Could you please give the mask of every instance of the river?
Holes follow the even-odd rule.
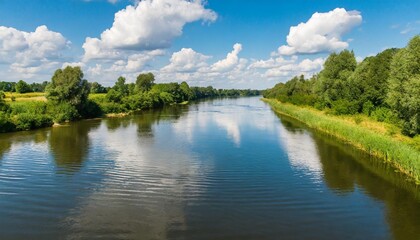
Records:
[[[385,164],[336,140],[313,131],[293,120],[276,114],[257,97],[232,99],[216,99],[180,106],[172,106],[128,117],[80,121],[64,126],[25,132],[0,134],[0,239],[242,239],[420,239],[420,189]]]

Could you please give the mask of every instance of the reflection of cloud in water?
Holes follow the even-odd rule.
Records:
[[[307,131],[297,131],[293,132],[286,129],[282,124],[278,124],[278,137],[279,135],[281,145],[285,147],[291,166],[296,169],[305,171],[305,173],[311,176],[314,180],[321,181],[322,170],[322,166],[315,142],[314,141]]]
[[[172,145],[165,145],[169,140],[174,142],[177,136],[172,135],[170,131],[165,131],[160,128],[154,132],[153,137],[138,135],[135,123],[125,128],[119,128],[118,131],[108,132],[103,125],[96,138],[106,144],[104,151],[110,152],[110,157],[115,159],[115,166],[107,171],[107,178],[98,191],[92,193],[65,221],[73,226],[71,238],[77,238],[77,232],[91,232],[97,234],[109,234],[106,229],[113,229],[112,236],[106,235],[111,238],[158,239],[165,238],[169,227],[181,229],[186,227],[184,209],[187,195],[190,201],[199,196],[205,189],[200,183],[208,170],[208,166],[203,166],[189,153]]]
[[[255,99],[250,98],[248,99],[245,98],[241,99],[237,99],[238,104],[230,105],[223,103],[218,104],[210,102],[200,104],[200,109],[195,109],[191,111],[179,121],[175,122],[173,126],[174,131],[181,136],[186,138],[191,144],[194,140],[195,132],[208,130],[208,125],[215,125],[226,132],[227,136],[235,145],[239,147],[241,142],[241,128],[249,127],[264,131],[268,131],[273,132],[278,124],[278,122],[275,122],[271,116],[272,113],[267,111],[262,101],[255,101]]]
[[[220,127],[225,129],[227,132],[228,136],[232,139],[236,146],[239,146],[240,144],[241,139],[241,135],[239,126],[241,122],[239,118],[238,120],[237,117],[233,117],[228,115],[220,114],[214,114],[214,120],[216,124]]]

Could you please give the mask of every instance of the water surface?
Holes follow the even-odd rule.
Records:
[[[417,239],[420,235],[420,190],[388,166],[336,140],[311,131],[296,121],[277,115],[264,103],[254,97],[248,98],[211,100],[185,106],[173,106],[124,118],[82,121],[61,127],[0,135],[0,239],[91,239],[95,238],[116,239]]]

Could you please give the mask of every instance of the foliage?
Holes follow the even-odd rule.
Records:
[[[19,93],[25,93],[32,92],[32,90],[31,86],[24,81],[23,80],[19,80],[15,87],[16,92]]]
[[[308,105],[338,115],[350,115],[362,113],[378,121],[395,124],[402,127],[402,132],[410,137],[420,133],[420,38],[419,34],[411,40],[406,48],[398,50],[393,48],[385,50],[375,56],[365,58],[361,63],[357,64],[353,52],[345,50],[339,53],[332,53],[325,62],[324,68],[319,74],[307,79],[302,76],[293,78],[285,83],[279,83],[264,92],[264,97],[277,99],[283,102],[287,102],[298,105]]]
[[[403,128],[404,133],[408,135],[413,136],[420,133],[420,55],[420,34],[411,40],[406,48],[399,51],[395,56],[391,64],[389,83],[388,103],[393,111],[395,111],[402,120]]]
[[[142,73],[144,74],[139,74],[136,80],[136,85],[139,90],[143,92],[148,91],[151,89],[154,84],[155,77],[154,77],[153,73]]]
[[[48,111],[52,114],[54,122],[61,123],[71,121],[75,119],[77,119],[81,117],[78,111],[75,106],[74,106],[69,103],[65,102],[62,102],[57,104],[55,103],[49,103],[48,106]]]
[[[99,93],[107,93],[107,88],[103,86],[97,82],[94,82],[89,84],[90,86],[90,93],[96,94]]]
[[[15,82],[7,82],[1,81],[0,84],[0,91],[7,92],[15,92],[15,88],[16,84]]]
[[[53,124],[52,118],[50,116],[43,114],[22,113],[21,114],[15,115],[13,117],[13,122],[15,126],[16,130],[27,130],[39,128],[52,126]]]
[[[46,96],[49,101],[60,106],[66,106],[62,108],[58,108],[61,110],[56,113],[61,115],[56,118],[61,119],[63,115],[66,120],[73,120],[78,116],[83,116],[82,114],[87,112],[84,108],[87,106],[89,90],[89,86],[87,80],[83,80],[83,73],[79,67],[75,67],[68,66],[64,70],[60,69],[56,70],[52,78],[52,82],[48,85],[46,90],[47,94]],[[66,118],[71,116],[75,118],[68,119]],[[77,115],[72,111],[76,109]],[[61,112],[62,109],[65,112]]]

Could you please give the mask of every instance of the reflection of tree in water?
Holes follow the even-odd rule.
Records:
[[[106,118],[104,121],[106,126],[108,130],[112,132],[119,128],[123,127],[124,128],[128,127],[130,123],[129,118],[125,117],[119,118],[121,117],[116,117],[114,118]]]
[[[288,131],[292,133],[303,133],[306,129],[305,125],[304,124],[293,119],[287,116],[282,115],[279,113],[275,111],[273,111],[274,113],[279,119],[281,123],[285,128]]]
[[[380,160],[371,158],[366,154],[352,147],[341,142],[335,138],[316,133],[313,136],[322,165],[322,169],[326,185],[339,195],[348,194],[355,190],[355,186],[364,190],[363,192],[385,204],[387,212],[387,218],[390,229],[395,239],[413,239],[420,235],[420,189],[407,181],[403,175],[396,174],[390,166],[383,163]],[[305,129],[304,124],[288,117],[280,115],[280,120],[287,130],[293,133],[300,132]]]
[[[138,126],[138,130],[139,136],[153,136],[153,131],[152,127],[155,123],[159,124],[159,122],[164,121],[169,121],[179,119],[183,113],[185,113],[188,109],[188,107],[183,105],[172,105],[174,106],[169,106],[159,109],[154,109],[141,112],[140,114],[133,117],[133,123]]]
[[[53,155],[54,155],[56,165],[61,168],[67,172],[74,172],[79,170],[85,158],[88,153],[90,143],[88,134],[90,131],[99,127],[100,123],[99,121],[82,121],[80,122],[75,122],[68,126],[57,127],[51,128],[51,133],[49,139],[49,145]]]
[[[44,129],[40,129],[42,130],[28,131],[12,133],[5,133],[1,135],[0,140],[0,161],[1,161],[5,153],[6,153],[10,150],[12,145],[18,143],[24,143],[28,142],[41,143],[45,142],[47,140],[47,136],[48,130]]]
[[[366,154],[343,144],[332,138],[316,135],[314,138],[317,145],[323,168],[324,177],[327,185],[331,188],[339,192],[344,192],[353,191],[355,185],[365,190],[368,195],[384,203],[387,207],[387,218],[392,234],[395,239],[412,239],[416,236],[420,236],[420,194],[419,189],[412,184],[408,183],[404,177],[395,173],[392,168],[382,163],[377,159],[372,159]]]

